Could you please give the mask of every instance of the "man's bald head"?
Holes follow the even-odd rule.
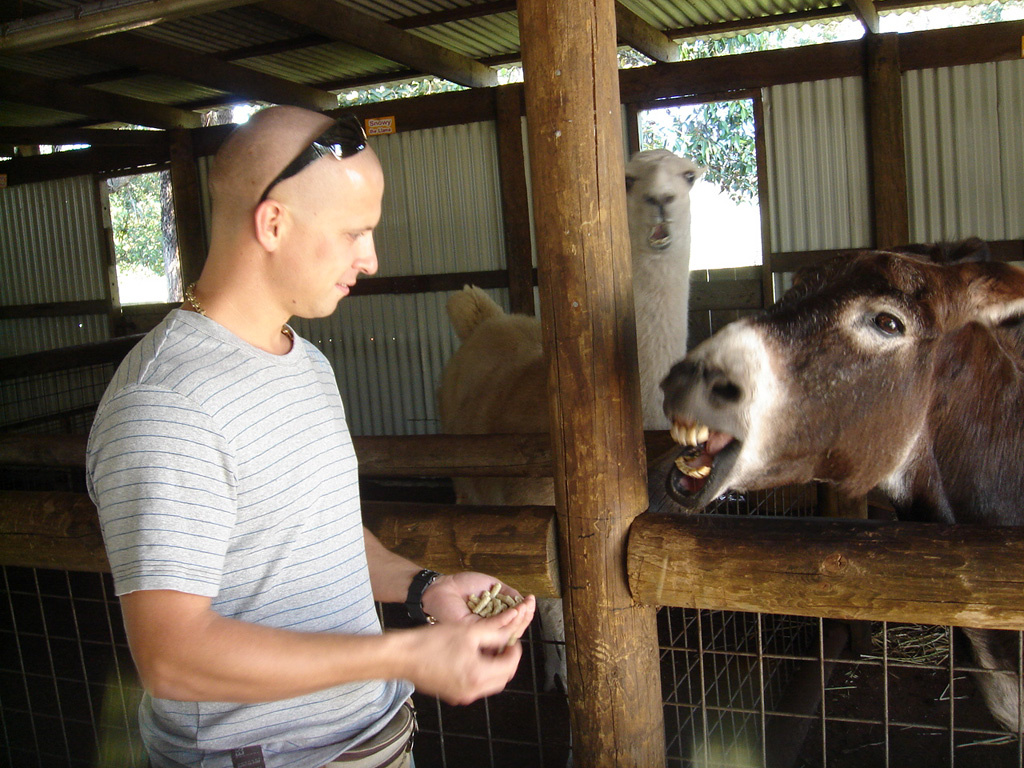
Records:
[[[211,170],[210,183],[214,223],[235,225],[249,218],[266,186],[315,138],[331,124],[331,118],[319,113],[295,107],[277,106],[262,110],[232,132],[216,154]]]

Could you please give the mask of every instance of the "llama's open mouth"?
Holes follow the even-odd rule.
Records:
[[[655,225],[651,230],[648,240],[650,246],[657,250],[662,250],[668,247],[672,241],[672,236],[669,227],[663,222]]]
[[[668,492],[676,502],[691,511],[697,511],[728,490],[724,485],[741,448],[741,442],[728,433],[712,431],[708,426],[688,421],[674,420],[671,431],[672,438],[682,447],[667,478]]]

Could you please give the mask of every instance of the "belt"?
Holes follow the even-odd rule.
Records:
[[[340,755],[324,767],[339,766],[346,768],[386,768],[401,765],[403,760],[411,753],[417,724],[414,707],[411,700],[407,700],[382,730],[366,741]]]

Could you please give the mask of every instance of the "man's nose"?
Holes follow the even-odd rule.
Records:
[[[358,265],[360,270],[367,275],[372,275],[376,273],[378,269],[378,262],[374,239],[372,234],[366,238],[366,244],[360,258]]]

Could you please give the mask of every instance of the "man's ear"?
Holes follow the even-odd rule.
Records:
[[[254,218],[255,236],[266,251],[271,252],[276,251],[288,225],[289,219],[287,208],[272,198],[268,198],[258,205],[253,214]]]

